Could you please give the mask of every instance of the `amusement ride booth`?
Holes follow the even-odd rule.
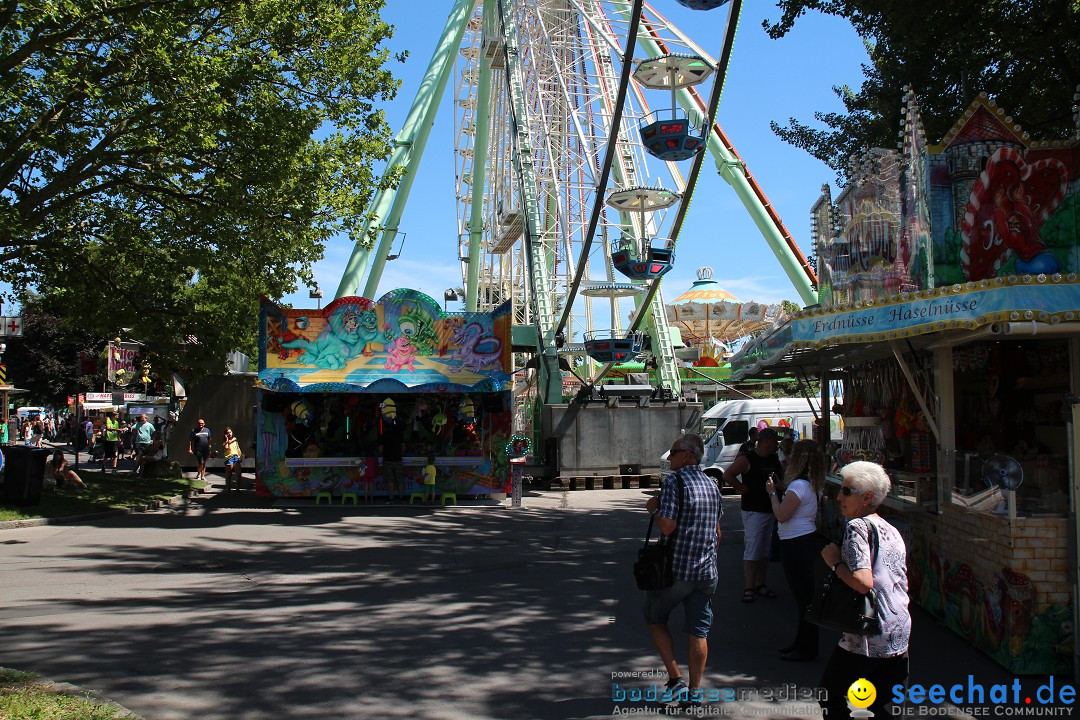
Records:
[[[284,309],[264,299],[260,317],[256,471],[259,494],[344,502],[394,495],[411,499],[421,492],[423,468],[432,462],[436,468],[436,499],[443,503],[457,502],[467,496],[487,496],[503,492],[509,476],[507,451],[510,434],[510,323],[509,302],[491,312],[445,313],[434,299],[414,290],[398,289],[377,300],[343,296],[321,309]],[[386,452],[401,465],[404,488],[388,488],[383,470]]]

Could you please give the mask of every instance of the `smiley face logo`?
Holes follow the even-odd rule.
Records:
[[[849,701],[853,707],[864,709],[870,706],[876,700],[876,688],[871,682],[864,678],[860,678],[850,686],[847,695]]]

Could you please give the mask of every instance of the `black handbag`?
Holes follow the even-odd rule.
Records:
[[[834,570],[830,569],[818,581],[813,599],[804,616],[807,621],[825,628],[858,635],[877,635],[882,633],[876,594],[872,587],[866,594],[859,593],[842,580],[838,578]],[[876,558],[878,546],[878,532],[874,523],[867,520],[872,567]]]
[[[674,582],[673,559],[673,547],[674,533],[669,536],[661,535],[655,543],[649,543],[655,517],[651,516],[643,546],[638,552],[638,558],[633,568],[638,588],[642,590],[661,590],[672,586]],[[679,508],[677,512],[676,524],[681,516],[683,480],[679,477]]]

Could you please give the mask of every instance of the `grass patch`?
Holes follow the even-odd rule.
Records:
[[[177,496],[194,489],[201,489],[206,483],[181,477],[141,479],[128,474],[115,475],[82,469],[79,474],[88,487],[84,490],[69,487],[44,491],[39,506],[17,506],[0,503],[0,521],[66,517],[146,505],[152,502]]]
[[[110,703],[97,701],[88,693],[77,695],[68,694],[49,684],[39,682],[34,674],[0,667],[0,720],[112,720],[122,718],[138,720],[133,715]]]

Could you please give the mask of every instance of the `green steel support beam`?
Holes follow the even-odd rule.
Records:
[[[370,270],[363,293],[365,297],[373,298],[377,290],[389,251],[395,236],[433,124],[441,98],[454,65],[454,55],[459,46],[469,18],[478,0],[456,0],[402,129],[394,140],[395,148],[387,165],[388,169],[405,167],[405,174],[396,188],[377,192],[359,242],[354,248],[336,293],[336,298],[356,294],[370,261]],[[363,245],[372,229],[381,231],[373,256]]]
[[[533,160],[533,148],[528,123],[528,110],[524,95],[521,63],[518,50],[516,20],[510,0],[500,0],[500,18],[505,42],[506,74],[511,105],[512,153],[520,185],[521,210],[524,214],[523,229],[530,275],[530,293],[534,301],[535,320],[542,345],[537,348],[540,365],[538,392],[544,403],[559,403],[562,397],[561,374],[559,369],[554,336],[557,319],[548,289],[551,285],[543,239],[540,233],[538,191]]]
[[[491,64],[490,59],[481,56],[476,112],[474,118],[476,128],[472,172],[471,210],[468,225],[469,236],[465,307],[468,312],[475,312],[478,307],[478,294],[481,248],[483,229],[484,195],[487,176],[487,159],[490,130]],[[498,0],[483,0],[483,27],[485,32],[497,27],[496,19],[497,11],[495,4]]]

